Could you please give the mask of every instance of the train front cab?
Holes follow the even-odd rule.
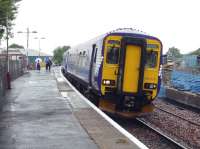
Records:
[[[138,115],[141,113],[148,113],[152,111],[153,107],[151,103],[157,95],[159,87],[159,77],[161,48],[161,42],[155,39],[142,38],[128,37],[118,36],[109,36],[105,39],[104,44],[104,56],[102,76],[102,80],[101,89],[102,95],[104,95],[102,99],[100,99],[99,106],[102,110],[113,113],[117,113],[126,116],[133,116]]]

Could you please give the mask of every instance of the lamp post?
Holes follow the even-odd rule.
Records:
[[[5,26],[6,30],[6,52],[7,66],[7,72],[6,76],[7,82],[7,89],[11,89],[11,80],[10,72],[9,68],[10,70],[9,65],[10,65],[9,62],[9,33],[8,29],[9,31],[8,24],[8,16],[6,19],[6,28]]]
[[[27,50],[27,68],[29,68],[29,60],[28,55],[29,41],[29,37],[30,33],[37,33],[37,31],[30,31],[28,27],[26,32],[19,31],[16,33],[24,33],[28,36],[26,37],[27,41],[27,48],[26,46]]]
[[[40,53],[41,49],[40,46],[41,44],[40,40],[45,39],[47,38],[44,37],[36,37],[33,39],[38,39],[38,43],[39,51],[38,57],[40,57]]]

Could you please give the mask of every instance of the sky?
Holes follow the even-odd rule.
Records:
[[[79,44],[105,33],[118,28],[135,28],[157,37],[162,41],[164,54],[170,47],[174,46],[181,50],[181,53],[188,53],[197,49],[200,48],[200,8],[199,10],[200,0],[123,0],[53,0],[22,0],[19,6],[17,18],[14,22],[15,24],[13,32],[14,32],[14,38],[10,40],[10,43],[17,43],[26,47],[26,34],[18,34],[17,31],[24,31],[25,33],[27,26],[32,31],[37,31],[37,34],[30,34],[29,48],[35,49],[39,49],[39,40],[33,39],[36,37],[40,38],[45,36],[45,39],[40,40],[40,47],[43,52],[51,53],[57,47],[67,45],[73,46]]]

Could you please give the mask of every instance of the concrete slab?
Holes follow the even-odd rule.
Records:
[[[190,106],[195,108],[200,109],[200,95],[193,93],[185,91],[180,91],[174,88],[168,88],[170,87],[166,88],[166,97],[180,103]]]
[[[48,148],[49,149],[53,148],[58,149],[73,149],[71,148],[82,149],[84,148],[89,149],[94,149],[99,147],[91,138],[85,130],[80,124],[79,120],[75,116],[72,110],[70,103],[65,101],[61,95],[57,87],[57,83],[53,73],[42,71],[40,73],[35,71],[30,71],[30,73],[23,76],[13,82],[12,83],[12,90],[8,92],[4,100],[5,102],[0,114],[0,149],[24,149],[31,148],[44,149]]]

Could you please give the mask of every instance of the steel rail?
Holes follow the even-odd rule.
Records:
[[[179,147],[179,148],[184,149],[188,149],[188,147],[186,147],[179,143],[174,140],[161,132],[157,129],[153,127],[149,124],[146,123],[148,122],[144,122],[146,121],[140,118],[136,118],[137,122],[138,121],[147,127],[154,131],[158,134],[165,138],[166,139]]]
[[[200,127],[200,124],[198,124],[192,121],[187,119],[175,114],[168,111],[160,108],[156,106],[154,107],[157,108],[159,110],[172,115],[177,117],[190,123],[199,127]]]

